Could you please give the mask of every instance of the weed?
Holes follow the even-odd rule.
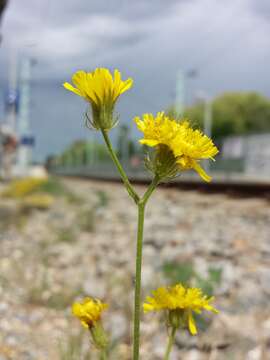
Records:
[[[179,282],[186,286],[189,286],[193,285],[202,289],[208,296],[212,296],[214,292],[214,288],[220,284],[222,277],[222,269],[220,268],[208,267],[208,273],[206,278],[201,277],[196,271],[192,263],[181,263],[169,262],[164,264],[162,269],[165,276],[169,279],[172,284],[179,283]]]
[[[29,284],[27,291],[26,300],[27,303],[42,306],[56,310],[60,310],[67,309],[74,300],[79,295],[83,293],[83,288],[79,287],[72,289],[67,286],[63,285],[58,291],[51,291],[51,285],[49,281],[47,268],[44,268],[41,276],[37,277],[34,283]]]
[[[164,264],[162,269],[164,274],[170,282],[172,284],[181,283],[186,286],[194,286],[200,288],[207,295],[211,297],[214,293],[215,287],[221,283],[222,275],[222,268],[208,267],[207,277],[204,278],[197,273],[192,263],[183,263],[169,262]],[[203,331],[207,329],[210,321],[200,315],[195,314],[194,316],[199,328]]]
[[[79,228],[83,231],[88,232],[92,232],[94,231],[95,219],[95,210],[92,208],[87,208],[89,209],[85,209],[78,213],[77,221]]]
[[[58,229],[57,234],[57,242],[73,243],[74,242],[76,237],[74,229],[71,227],[68,228]]]
[[[109,202],[109,198],[107,193],[104,191],[100,190],[96,192],[97,197],[98,199],[98,203],[97,201],[96,207],[99,208],[105,207],[107,206]]]
[[[80,332],[76,333],[75,334],[70,332],[67,339],[65,343],[61,342],[59,345],[59,360],[91,360],[92,358],[90,353],[90,349],[85,351],[85,347],[84,345],[86,338],[88,334],[84,330],[80,330]]]

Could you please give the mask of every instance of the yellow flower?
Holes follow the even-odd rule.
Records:
[[[43,193],[38,193],[36,194],[32,194],[25,197],[24,198],[22,202],[22,207],[25,209],[37,209],[44,210],[48,209],[52,206],[54,202],[54,198],[51,195]]]
[[[13,180],[8,186],[1,194],[3,197],[14,198],[22,198],[36,191],[43,185],[48,181],[48,179],[44,177],[45,178],[26,177],[28,178],[16,179],[18,180]]]
[[[218,153],[218,150],[213,143],[211,139],[198,130],[193,130],[190,126],[188,121],[184,121],[180,123],[175,120],[170,118],[163,113],[165,112],[159,112],[155,118],[152,114],[144,114],[142,118],[136,117],[134,118],[139,130],[143,132],[144,138],[140,140],[140,143],[147,145],[151,147],[156,147],[162,145],[166,145],[172,152],[179,167],[179,171],[184,170],[193,169],[198,172],[201,177],[206,181],[210,181],[211,177],[207,175],[200,165],[198,160],[211,158],[213,161],[213,157]]]
[[[203,294],[202,290],[198,288],[187,288],[180,284],[170,287],[162,287],[152,292],[153,296],[152,297],[148,296],[145,303],[143,304],[144,312],[165,310],[169,310],[169,318],[173,318],[170,314],[179,318],[180,323],[189,328],[190,333],[194,336],[197,332],[196,324],[192,312],[199,314],[204,310],[210,311],[215,313],[219,312],[210,304],[214,300],[214,296],[209,298]]]
[[[96,325],[96,323],[100,320],[102,312],[109,307],[108,306],[107,304],[101,302],[100,300],[94,299],[88,297],[84,299],[82,303],[77,303],[79,302],[74,303],[72,307],[72,312],[74,316],[78,317],[84,327],[89,328],[91,328]]]
[[[115,124],[117,120],[113,118],[113,112],[115,104],[119,96],[126,91],[132,86],[133,80],[130,78],[124,81],[121,78],[121,74],[118,70],[114,70],[114,78],[108,69],[102,68],[96,68],[93,72],[77,71],[72,77],[72,81],[75,86],[72,85],[66,82],[63,85],[66,89],[71,91],[80,96],[90,103],[92,110],[92,116],[91,125],[98,130],[101,128],[107,130],[111,129]]]

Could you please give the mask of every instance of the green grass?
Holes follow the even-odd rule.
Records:
[[[54,177],[49,177],[47,181],[39,186],[40,187],[37,187],[36,191],[43,192],[52,195],[56,197],[60,196],[65,197],[68,201],[69,202],[75,204],[81,204],[83,201],[79,196],[75,194],[64,185],[58,178]]]
[[[106,207],[107,206],[109,202],[109,198],[107,193],[104,191],[100,190],[96,192],[97,198],[98,200],[96,206],[98,208]]]
[[[69,308],[73,302],[76,297],[83,294],[83,289],[80,287],[73,289],[69,287],[64,284],[60,290],[56,292],[51,292],[51,286],[48,280],[48,273],[45,267],[41,278],[37,279],[32,283],[25,286],[27,290],[25,302],[32,305],[36,305],[57,310],[63,310]]]
[[[94,359],[92,358],[90,350],[88,350],[84,351],[85,346],[84,348],[85,337],[88,336],[89,338],[89,333],[83,329],[78,333],[74,334],[70,333],[68,335],[65,343],[63,342],[62,341],[59,345],[59,360],[89,360]],[[89,341],[88,338],[87,341]]]
[[[168,280],[170,285],[174,285],[178,283],[182,283],[183,285],[188,286],[197,287],[202,289],[203,293],[210,297],[213,296],[216,287],[221,283],[222,277],[222,268],[208,267],[207,277],[203,277],[197,273],[195,268],[193,264],[189,262],[178,263],[174,262],[167,262],[162,266],[163,273]],[[194,314],[195,319],[198,326],[201,331],[206,331],[211,321],[202,315]]]
[[[195,286],[201,288],[203,292],[209,296],[213,295],[215,287],[221,283],[222,277],[222,268],[209,267],[208,270],[207,276],[205,277],[200,276],[196,271],[193,264],[189,262],[189,263],[185,262],[181,263],[172,262],[168,262],[163,265],[162,269],[165,276],[171,284],[181,283],[187,286]]]
[[[80,229],[81,230],[87,232],[93,232],[95,228],[95,222],[96,212],[94,208],[86,208],[88,209],[84,209],[79,212],[77,218],[77,223]]]
[[[65,228],[56,230],[56,241],[58,242],[71,243],[75,242],[76,238],[76,234],[74,229],[71,227],[67,227],[69,228]]]

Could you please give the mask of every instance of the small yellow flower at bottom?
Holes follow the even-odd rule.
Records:
[[[109,307],[108,306],[108,305],[104,303],[97,299],[93,299],[88,297],[84,299],[82,303],[75,302],[72,306],[72,311],[73,315],[77,317],[81,322],[84,327],[89,328],[90,328],[96,325],[96,323],[100,320],[102,312]]]
[[[154,295],[152,297],[148,296],[145,303],[143,304],[144,312],[157,311],[163,310],[168,311],[168,321],[170,326],[177,327],[181,326],[188,328],[191,334],[193,335],[197,334],[197,327],[193,316],[193,312],[199,314],[204,310],[210,311],[215,313],[219,312],[211,304],[215,297],[208,297],[204,295],[201,289],[184,287],[182,284],[178,284],[170,287],[161,287],[151,293]]]

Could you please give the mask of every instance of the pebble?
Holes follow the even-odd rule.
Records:
[[[111,331],[111,339],[119,342],[116,359],[129,360],[131,340],[136,228],[136,208],[121,185],[93,181],[65,180],[66,185],[84,200],[84,205],[68,202],[61,198],[57,198],[53,208],[47,211],[33,211],[24,226],[19,227],[2,224],[0,239],[0,359],[60,360],[59,343],[67,344],[76,338],[86,355],[89,348],[88,333],[83,330],[78,320],[71,317],[70,307],[72,302],[88,295],[102,299],[111,305],[104,315],[104,326]],[[270,203],[263,199],[239,199],[220,194],[209,194],[165,188],[156,191],[147,207],[145,229],[142,286],[142,300],[154,288],[170,282],[162,272],[162,266],[165,262],[192,263],[195,271],[203,279],[207,279],[209,267],[222,268],[221,283],[214,285],[215,303],[221,314],[208,316],[207,330],[192,338],[184,332],[178,332],[170,360],[223,360],[228,359],[267,360],[270,340],[270,319],[269,282],[270,250],[269,237]],[[141,326],[142,360],[159,360],[163,359],[166,343],[166,325],[160,322],[160,314],[144,314]],[[78,218],[82,209],[96,207],[99,191],[107,193],[108,203],[98,207],[95,216],[94,230],[89,232],[80,229]],[[18,212],[15,202],[2,200],[0,212],[5,218]],[[72,237],[56,236],[63,230],[72,232]],[[138,191],[143,193],[145,187],[139,186]]]

